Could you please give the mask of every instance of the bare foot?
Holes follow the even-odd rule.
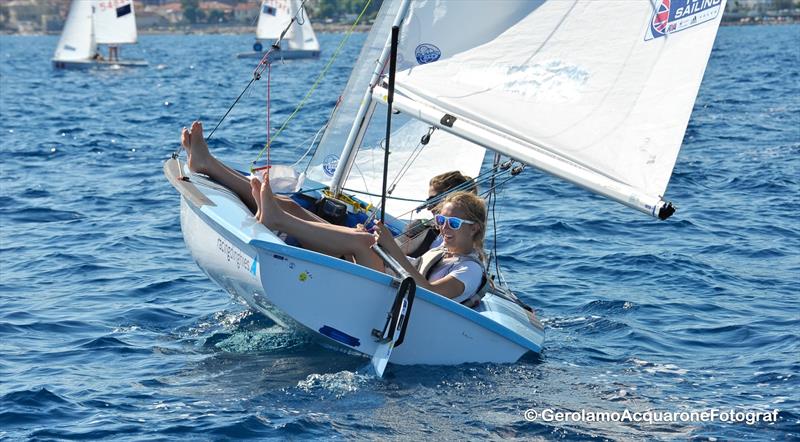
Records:
[[[189,169],[193,172],[200,173],[206,173],[211,156],[203,136],[203,131],[202,124],[198,121],[194,121],[191,127],[191,131],[184,128],[181,134],[181,143],[183,147],[187,152]]]
[[[282,230],[280,226],[285,217],[285,213],[278,204],[272,191],[269,182],[269,176],[265,175],[263,184],[256,178],[251,179],[251,185],[255,190],[255,187],[260,187],[260,197],[256,198],[260,222],[269,228],[275,230]],[[257,185],[253,181],[259,182]]]
[[[261,215],[261,182],[256,176],[250,176],[251,195],[256,203],[257,209],[254,216],[260,223]]]

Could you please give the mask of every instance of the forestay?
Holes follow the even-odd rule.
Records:
[[[54,60],[65,61],[86,60],[93,54],[95,46],[92,37],[91,29],[92,25],[92,2],[78,1],[72,1],[67,19],[54,55]]]
[[[396,90],[408,99],[395,98],[395,107],[424,120],[437,121],[446,113],[457,117],[453,132],[655,216],[677,157],[726,1],[722,0],[672,0],[641,0],[612,1],[560,0],[546,2],[490,42],[433,63],[418,66],[397,73]]]
[[[309,166],[308,175],[315,180],[352,191],[367,201],[376,204],[380,201],[383,161],[383,139],[385,135],[385,112],[373,113],[374,103],[370,104],[370,80],[374,71],[381,73],[387,66],[375,64],[387,45],[386,37],[397,16],[402,18],[398,56],[398,69],[416,69],[422,65],[442,63],[460,52],[492,40],[542,3],[538,1],[503,1],[503,8],[487,7],[486,2],[472,1],[444,2],[440,1],[384,2],[360,55],[338,107]],[[428,145],[420,147],[420,138],[428,132],[429,124],[397,114],[393,119],[392,143],[388,176],[390,182],[399,179],[390,196],[400,199],[387,202],[387,211],[397,216],[409,214],[420,203],[403,199],[424,199],[427,195],[428,180],[435,175],[453,169],[475,177],[479,172],[486,150],[470,141],[439,131],[433,134]],[[364,118],[353,120],[361,104],[366,107]],[[401,170],[406,163],[411,166],[401,177]]]
[[[137,42],[137,31],[133,1],[122,1],[98,0],[94,2],[94,28],[95,40],[97,44],[133,44]],[[81,0],[73,3],[84,3]]]

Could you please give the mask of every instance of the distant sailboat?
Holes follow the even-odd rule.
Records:
[[[134,44],[138,41],[133,0],[97,0],[87,1],[77,0],[72,2],[68,16],[52,61],[55,68],[84,68],[108,66],[144,67],[149,64],[144,60],[121,60],[118,56],[118,44]],[[102,57],[98,51],[98,44],[109,45],[108,57]]]
[[[298,13],[301,7],[301,0],[263,0],[261,5],[256,32],[256,41],[253,46],[253,51],[238,54],[238,58],[261,58],[274,42],[280,38],[281,34],[294,16],[303,17],[298,22],[299,26],[292,26],[281,41],[280,47],[275,49],[274,58],[290,59],[317,58],[320,53],[320,47],[310,21],[304,12]]]

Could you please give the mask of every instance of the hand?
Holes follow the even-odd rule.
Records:
[[[388,242],[394,242],[393,236],[390,230],[383,224],[379,221],[375,222],[374,234],[376,239],[376,243],[380,245],[386,249]]]

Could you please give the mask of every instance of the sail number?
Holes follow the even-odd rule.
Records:
[[[132,1],[130,0],[103,0],[96,3],[100,10],[103,11],[110,9],[114,10],[118,7],[128,4]]]

